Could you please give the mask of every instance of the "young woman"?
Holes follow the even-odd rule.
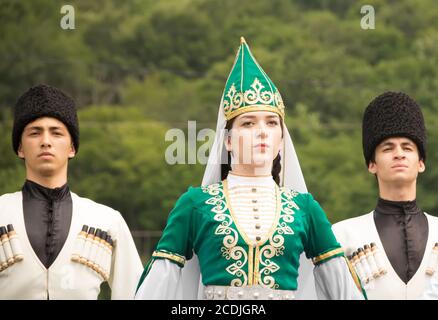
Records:
[[[284,105],[277,88],[258,64],[243,37],[234,64],[226,84],[220,107],[215,140],[201,187],[191,188],[181,196],[170,214],[167,225],[157,247],[145,269],[136,295],[136,299],[177,299],[197,297],[207,299],[293,299],[299,296],[297,279],[299,274],[300,256],[303,251],[315,264],[315,280],[318,297],[328,299],[363,299],[360,283],[355,282],[342,251],[331,230],[331,226],[320,206],[306,190],[304,181],[288,130],[284,124]],[[193,276],[199,270],[200,282]]]

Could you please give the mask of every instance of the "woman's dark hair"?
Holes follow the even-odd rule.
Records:
[[[280,176],[279,176],[281,169],[281,158],[280,154],[278,154],[273,161],[273,163],[271,173],[274,180],[278,185],[280,182]],[[228,152],[227,157],[227,163],[225,164],[221,164],[221,180],[223,180],[227,178],[229,171],[231,171],[231,154],[232,153]],[[227,121],[225,128],[228,132],[230,131],[236,118],[230,119],[232,120]],[[281,125],[282,135],[283,137],[283,128]]]

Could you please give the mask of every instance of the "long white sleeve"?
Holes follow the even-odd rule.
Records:
[[[438,300],[438,276],[436,272],[435,272],[434,276],[426,283],[426,288],[424,292],[420,298],[422,300]]]
[[[356,285],[350,272],[344,257],[336,257],[315,267],[314,271],[316,291],[319,300],[364,300],[364,297]]]
[[[134,298],[136,288],[143,269],[141,260],[138,253],[137,249],[129,229],[126,223],[119,213],[119,220],[117,233],[115,237],[116,244],[115,244],[111,262],[111,270],[108,282],[111,289],[111,299],[114,300],[121,299],[125,300]]]
[[[146,278],[144,279],[135,296],[135,300],[179,300],[183,299],[182,272],[182,268],[166,259],[159,259],[154,262]]]

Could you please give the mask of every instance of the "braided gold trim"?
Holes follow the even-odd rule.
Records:
[[[345,257],[346,262],[350,272],[356,285],[360,292],[362,292],[362,287],[358,276],[354,268],[349,260]]]
[[[284,117],[284,112],[280,112],[282,111],[278,109],[278,107],[267,105],[253,105],[245,107],[240,107],[240,108],[228,113],[226,113],[226,119],[229,120],[236,117],[241,114],[248,112],[261,111],[268,111],[276,113],[282,117],[283,119]]]
[[[163,252],[157,251],[155,251],[152,255],[152,257],[156,257],[168,259],[173,261],[183,266],[184,266],[186,259],[183,257],[175,254]]]
[[[320,255],[313,258],[313,263],[316,264],[333,256],[343,252],[343,250],[342,248],[339,248],[335,249]]]

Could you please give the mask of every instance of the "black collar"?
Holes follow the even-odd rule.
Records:
[[[410,201],[392,201],[383,199],[379,197],[375,211],[380,214],[391,215],[402,215],[406,214],[409,215],[413,215],[421,213],[422,211],[417,205],[416,200]]]
[[[59,201],[63,200],[69,196],[70,192],[68,185],[66,184],[60,187],[52,189],[45,187],[34,182],[29,180],[26,180],[23,186],[22,191],[32,198],[36,198],[40,200],[49,201]]]

